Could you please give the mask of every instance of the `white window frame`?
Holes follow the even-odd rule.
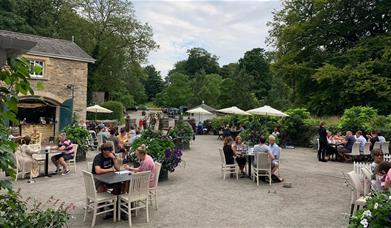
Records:
[[[30,59],[29,62],[31,67],[33,67],[39,65],[42,67],[42,70],[40,74],[36,74],[36,72],[30,72],[30,77],[33,78],[44,78],[45,61],[41,60],[34,59],[36,60]],[[31,70],[33,70],[32,68]]]

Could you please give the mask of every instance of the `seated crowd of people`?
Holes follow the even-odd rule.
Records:
[[[352,151],[354,143],[359,143],[359,153],[363,154],[365,149],[365,145],[367,142],[371,143],[369,150],[372,151],[376,142],[381,144],[387,141],[386,140],[379,131],[374,131],[369,135],[364,136],[361,130],[356,131],[354,135],[352,131],[346,131],[345,135],[340,131],[335,134],[329,131],[324,128],[324,123],[321,123],[319,131],[319,144],[318,157],[319,161],[327,161],[331,159],[341,161],[351,161],[352,157],[348,154],[353,152]]]
[[[244,156],[243,155],[247,153],[248,147],[242,140],[240,136],[236,136],[234,141],[231,136],[224,137],[224,143],[223,150],[226,162],[226,164],[234,164],[236,159],[237,163],[241,172],[241,177],[245,177],[246,175],[244,171],[244,168],[247,162],[252,162],[252,165],[256,167],[256,163],[255,159],[252,161]],[[284,181],[283,179],[277,176],[276,173],[279,167],[280,151],[280,147],[276,143],[276,139],[274,135],[270,135],[268,138],[268,146],[266,143],[266,137],[261,136],[258,144],[254,145],[253,149],[253,153],[261,153],[268,153],[268,156],[271,162],[272,171],[272,177],[273,181],[278,182]]]

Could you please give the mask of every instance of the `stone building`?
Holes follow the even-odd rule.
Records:
[[[30,82],[35,94],[20,97],[18,107],[18,115],[20,122],[21,135],[29,134],[34,125],[42,133],[44,138],[55,136],[67,125],[71,122],[73,113],[81,120],[85,120],[86,116],[87,94],[87,83],[88,63],[94,63],[95,60],[82,50],[78,45],[71,41],[44,37],[33,35],[0,30],[0,37],[28,41],[36,43],[36,45],[22,55],[29,61],[31,66],[40,66],[43,71],[30,73],[31,78]]]

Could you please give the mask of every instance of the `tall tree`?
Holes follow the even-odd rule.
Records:
[[[254,93],[257,98],[262,100],[266,98],[270,89],[270,85],[271,75],[269,66],[270,66],[269,62],[267,61],[267,57],[264,49],[259,48],[255,48],[247,52],[243,55],[245,56],[239,60],[239,70],[243,70],[250,78],[250,81],[243,81],[240,83],[250,83],[249,89]]]
[[[157,71],[153,65],[149,65],[145,67],[144,70],[147,75],[147,79],[144,81],[144,85],[146,93],[148,97],[148,101],[152,101],[156,96],[156,95],[162,91],[164,87],[164,83],[162,79],[159,71]]]
[[[190,100],[190,99],[193,95],[192,90],[189,83],[188,84],[189,78],[189,77],[183,74],[177,73],[175,73],[170,76],[169,81],[169,85],[162,92],[157,95],[157,102],[159,105],[173,107],[178,107],[183,105],[187,106]]]
[[[357,55],[361,49],[355,49],[363,43],[381,35],[389,36],[391,17],[391,2],[376,0],[359,0],[355,1],[343,0],[338,1],[326,0],[311,1],[307,0],[291,0],[283,2],[283,9],[275,13],[273,21],[271,22],[270,41],[277,49],[275,62],[274,73],[284,79],[292,89],[292,97],[294,104],[307,105],[310,110],[320,114],[332,114],[339,113],[346,108],[355,104],[354,100],[335,105],[325,97],[335,93],[335,97],[341,97],[342,91],[348,91],[353,84],[348,82],[354,74],[347,73],[341,80],[333,67],[341,68],[358,66],[362,63],[373,60],[372,56],[368,57],[358,55],[343,59],[338,57],[347,57],[352,54]],[[367,68],[358,75],[366,74],[370,79],[379,76],[385,81],[388,74],[379,74]],[[366,93],[357,93],[355,99],[359,99],[363,103],[369,103],[370,99],[378,99],[382,97],[367,96]],[[364,82],[367,89],[378,86],[375,79]],[[373,46],[365,46],[370,53],[375,53],[379,49],[377,44]],[[319,80],[329,73],[332,78],[325,80]],[[380,63],[384,63],[383,59],[378,55],[374,55]],[[384,107],[377,106],[381,111]],[[341,83],[342,79],[346,83]]]

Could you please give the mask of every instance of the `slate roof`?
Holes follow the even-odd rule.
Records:
[[[4,30],[0,30],[0,37],[8,37],[16,39],[32,41],[38,43],[34,47],[27,52],[27,54],[38,55],[43,56],[63,59],[74,60],[84,62],[94,63],[95,59],[90,56],[75,43],[71,41],[51,38],[34,35],[15,32],[8,31]]]

